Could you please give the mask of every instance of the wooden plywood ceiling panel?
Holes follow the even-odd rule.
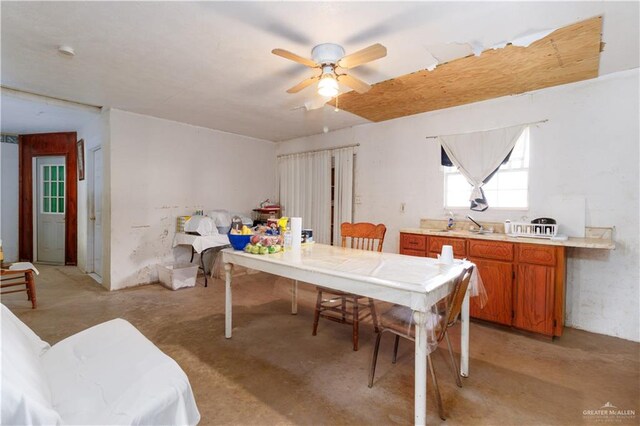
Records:
[[[504,49],[488,50],[477,56],[469,56],[439,66],[433,71],[424,70],[375,84],[369,92],[362,94],[353,91],[339,96],[339,108],[375,122],[506,96],[597,77],[598,73],[601,47],[602,17],[596,17],[557,30],[526,47],[507,45]],[[329,103],[335,106],[335,99]]]

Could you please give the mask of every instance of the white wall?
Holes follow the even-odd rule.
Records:
[[[18,159],[19,155],[18,144],[8,143],[0,143],[1,188],[0,227],[0,237],[4,254],[4,261],[8,263],[13,262],[18,260],[18,205],[19,175]]]
[[[586,226],[615,226],[616,251],[569,249],[567,280],[566,325],[640,342],[639,293],[639,107],[638,103],[639,71],[635,69],[584,82],[427,113],[380,123],[374,123],[279,143],[278,154],[356,143],[360,143],[356,160],[355,195],[361,198],[361,204],[355,205],[355,220],[386,223],[388,230],[384,251],[398,251],[398,230],[403,227],[419,227],[419,218],[443,218],[443,178],[440,165],[440,145],[424,136],[469,132],[549,119],[547,123],[531,128],[530,210],[522,212],[492,210],[472,215],[482,221],[539,217],[548,214],[547,196],[555,194],[584,195],[587,200]],[[400,213],[400,204],[405,202],[406,212]],[[461,219],[468,212],[458,212]]]
[[[110,206],[110,289],[115,289],[157,281],[156,264],[173,260],[177,252],[171,248],[178,215],[192,214],[197,209],[209,210],[219,208],[249,213],[262,199],[273,198],[275,191],[275,144],[271,142],[222,132],[113,109],[109,113],[110,191],[110,198],[107,202]]]

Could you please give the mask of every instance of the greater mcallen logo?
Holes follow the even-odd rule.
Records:
[[[600,409],[592,410],[583,410],[583,416],[601,422],[620,422],[626,420],[634,419],[636,416],[635,410],[620,409],[609,402],[606,402]]]

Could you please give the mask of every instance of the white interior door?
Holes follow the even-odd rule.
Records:
[[[65,254],[65,216],[66,206],[65,157],[37,157],[36,162],[36,187],[37,195],[36,200],[37,218],[36,222],[37,232],[37,261],[55,264],[64,264]]]
[[[93,192],[91,213],[90,218],[93,228],[93,272],[101,277],[102,275],[102,243],[103,239],[102,228],[102,201],[103,173],[102,150],[103,149],[99,148],[93,151],[93,161],[92,188]]]

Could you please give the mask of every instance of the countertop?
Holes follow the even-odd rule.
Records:
[[[400,232],[405,233],[418,234],[443,237],[464,238],[471,239],[501,241],[519,243],[572,247],[615,250],[615,243],[609,238],[580,238],[570,237],[565,241],[538,238],[512,237],[506,234],[497,232],[480,234],[466,230],[455,230],[445,231],[438,229],[414,228],[401,228]]]

